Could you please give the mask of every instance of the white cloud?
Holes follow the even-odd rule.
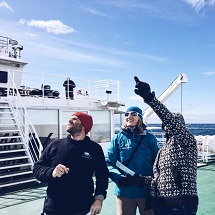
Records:
[[[198,12],[199,11],[206,6],[214,6],[215,4],[215,0],[182,0],[185,2],[190,5]]]
[[[108,15],[97,10],[91,9],[89,8],[84,10],[92,14],[99,16],[108,17]]]
[[[127,100],[136,101],[143,101],[142,97],[138,96],[130,96],[130,98],[129,96]]]
[[[0,7],[4,7],[8,9],[12,12],[14,12],[14,10],[4,1],[0,3]]]
[[[215,118],[215,114],[211,113],[207,114],[202,114],[203,113],[199,114],[183,114],[186,121],[186,123],[214,123]]]
[[[215,72],[205,72],[201,74],[208,76],[215,75]]]
[[[36,37],[37,35],[38,34],[28,33],[30,32],[25,32],[26,34],[27,35],[31,37]]]
[[[35,20],[27,21],[23,19],[20,19],[19,23],[22,24],[27,24],[28,26],[35,27],[39,28],[44,29],[49,33],[58,34],[66,34],[73,33],[75,30],[69,26],[62,23],[61,21],[57,20],[51,20],[47,21],[41,20]]]
[[[25,24],[28,22],[24,19],[20,19],[19,22],[19,23],[24,25]]]

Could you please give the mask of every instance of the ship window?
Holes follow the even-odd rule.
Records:
[[[90,114],[93,118],[93,126],[91,131],[90,132],[90,136],[92,140],[98,143],[101,143],[110,142],[111,138],[111,124],[110,111],[106,111],[102,110],[103,111],[90,111]]]
[[[52,138],[54,138],[58,137],[58,110],[47,110],[41,109],[43,110],[37,109],[30,109],[29,107],[28,112],[28,114],[32,123],[34,126],[39,137],[46,137],[51,133],[53,133]]]
[[[0,83],[7,83],[8,79],[7,74],[8,73],[4,71],[0,71]]]

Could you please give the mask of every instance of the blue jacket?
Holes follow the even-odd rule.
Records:
[[[143,137],[137,151],[127,167],[139,175],[146,176],[153,176],[153,164],[155,160],[158,151],[157,140],[155,136],[147,132],[140,134],[136,135],[138,136],[133,137],[133,135],[125,130],[121,130],[117,135],[115,135],[110,144],[106,156],[106,161],[109,171],[109,175],[112,180],[116,183],[115,195],[127,198],[147,198],[149,195],[149,188],[145,187],[130,186],[126,187],[122,187],[117,185],[119,179],[124,175],[126,175],[124,172],[120,171],[116,168],[116,160],[124,164],[128,161],[132,154],[141,137]]]

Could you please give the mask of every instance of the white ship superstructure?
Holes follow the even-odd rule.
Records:
[[[23,48],[18,42],[6,37],[0,37],[0,188],[35,181],[32,175],[32,168],[35,161],[37,161],[42,151],[51,140],[55,138],[62,138],[67,136],[66,129],[68,120],[71,114],[77,111],[89,113],[93,118],[94,122],[93,127],[89,135],[91,139],[101,144],[105,151],[107,146],[114,134],[114,114],[120,106],[124,105],[120,100],[120,82],[112,80],[100,80],[96,81],[84,80],[70,77],[76,84],[74,91],[74,99],[66,98],[65,88],[62,83],[69,77],[50,75],[52,74],[28,73],[23,70],[27,62],[21,60],[20,53]]]

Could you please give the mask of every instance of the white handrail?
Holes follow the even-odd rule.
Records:
[[[32,164],[38,160],[41,155],[41,153],[43,149],[43,147],[35,129],[28,115],[27,110],[24,105],[22,101],[21,96],[18,89],[15,84],[13,77],[13,71],[8,70],[8,78],[7,91],[7,95],[8,101],[11,107],[16,119],[19,128],[20,134],[23,137],[25,146],[28,150],[27,153],[29,153]]]
[[[107,95],[105,91],[111,91],[111,95],[110,96],[112,101],[120,101],[120,92],[121,82],[119,81],[104,79],[106,80],[98,80],[96,81],[80,79],[75,77],[68,77],[56,75],[47,74],[43,74],[34,72],[30,72],[17,70],[14,70],[14,73],[19,76],[22,76],[22,82],[21,84],[24,89],[32,89],[45,90],[40,86],[49,85],[50,85],[51,89],[51,90],[55,90],[59,92],[59,97],[62,98],[66,98],[65,92],[65,88],[63,85],[64,81],[68,78],[70,78],[76,85],[77,86],[73,89],[74,95],[75,97],[77,92],[77,91],[81,90],[82,94],[85,95],[87,90],[89,100],[90,99],[102,100],[106,100]],[[44,98],[44,93],[42,93],[42,94]],[[80,97],[77,99],[81,99]]]

